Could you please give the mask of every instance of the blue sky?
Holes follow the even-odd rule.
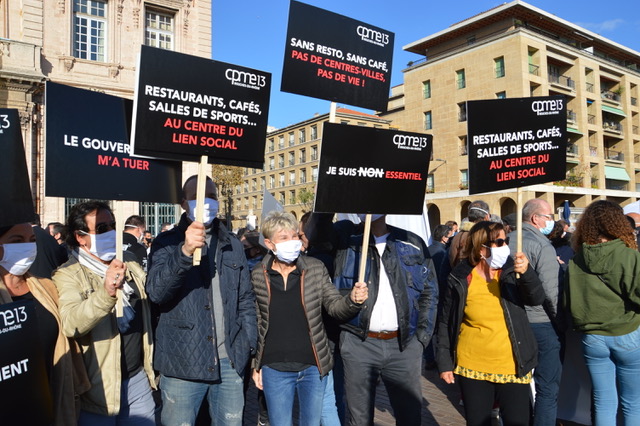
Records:
[[[328,113],[330,105],[329,101],[281,92],[280,85],[288,17],[289,0],[212,0],[212,27],[213,59],[257,69],[272,73],[272,87],[269,117],[269,125],[281,128],[313,117],[314,113]],[[402,70],[409,61],[416,60],[420,56],[402,51],[402,46],[444,29],[457,22],[502,4],[500,1],[482,0],[437,1],[432,0],[303,0],[303,2],[377,26],[395,33],[395,42],[391,86],[402,84]],[[634,50],[640,51],[640,3],[636,0],[530,0],[528,3]]]

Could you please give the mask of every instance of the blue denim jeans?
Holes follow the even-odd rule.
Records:
[[[582,339],[584,357],[592,382],[592,391],[595,415],[595,425],[615,425],[619,400],[623,412],[625,425],[640,425],[640,328],[623,336],[607,336],[591,334],[585,334]]]
[[[162,400],[161,423],[166,426],[182,425],[186,426],[194,425],[200,407],[205,396],[207,397],[212,424],[218,425],[241,426],[244,403],[243,380],[232,367],[228,359],[220,359],[220,370],[221,378],[220,382],[202,382],[179,379],[161,375],[160,382]]]
[[[155,426],[155,403],[152,396],[152,392],[147,374],[143,369],[132,377],[123,381],[121,387],[121,401],[119,414],[115,416],[109,416],[97,414],[85,411],[81,411],[78,423],[81,426]]]
[[[324,393],[326,385],[326,376],[321,378],[317,366],[311,366],[299,372],[286,372],[273,369],[267,366],[262,366],[262,381],[267,404],[270,424],[274,426],[292,426],[293,406],[295,393],[297,393],[299,404],[299,424],[307,426],[319,426],[321,417]]]
[[[556,423],[558,397],[562,372],[561,349],[561,341],[552,324],[548,322],[546,323],[532,323],[530,324],[538,344],[538,365],[535,367],[533,375],[535,386],[534,426],[554,426]]]
[[[338,414],[338,410],[336,402],[336,394],[334,388],[334,376],[333,371],[330,371],[325,380],[325,389],[323,397],[323,402],[321,418],[321,426],[341,426],[341,422]]]

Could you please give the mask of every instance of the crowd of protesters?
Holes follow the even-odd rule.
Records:
[[[120,230],[108,205],[94,200],[73,206],[65,224],[16,223],[0,227],[0,304],[32,300],[37,311],[40,349],[44,355],[51,413],[47,425],[189,424],[242,425],[247,387],[251,380],[259,391],[259,425],[292,425],[296,398],[299,425],[373,425],[376,387],[380,381],[386,388],[397,425],[420,425],[423,399],[420,382],[422,368],[435,369],[445,383],[458,386],[467,425],[556,425],[566,330],[581,332],[581,350],[592,384],[592,423],[614,426],[619,415],[627,425],[640,424],[640,293],[639,212],[625,216],[619,204],[601,200],[588,205],[576,223],[558,220],[547,200],[532,199],[523,204],[521,230],[517,229],[515,213],[499,218],[482,199],[471,202],[462,223],[451,221],[434,226],[429,244],[413,232],[389,225],[384,214],[371,216],[371,234],[364,239],[362,223],[336,219],[330,214],[306,214],[299,222],[291,213],[271,212],[262,221],[260,231],[243,229],[234,234],[218,218],[218,195],[215,183],[207,177],[203,221],[195,220],[196,177],[184,183],[182,198],[184,213],[177,224],[165,224],[154,239],[141,216],[130,216]],[[116,231],[124,233],[123,261],[116,256]],[[201,252],[201,262],[194,266],[195,251]]]

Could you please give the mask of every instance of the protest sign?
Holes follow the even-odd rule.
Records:
[[[133,155],[175,160],[200,161],[202,156],[208,156],[208,162],[258,168],[263,167],[270,93],[271,74],[248,68],[142,45],[139,65],[134,110],[134,132],[131,142]]]
[[[390,214],[422,214],[430,156],[432,149],[432,135],[356,126],[324,123],[322,144],[314,211],[321,212],[385,213]]]
[[[176,203],[180,201],[181,164],[173,162],[131,157],[129,141],[132,105],[131,100],[54,83],[46,82],[46,95],[46,195],[51,196]]]
[[[394,39],[394,33],[356,20],[296,1],[291,1],[290,8],[281,89],[284,91],[386,112],[390,86]]]
[[[2,202],[2,208],[0,208],[0,227],[13,225],[21,223],[34,221],[35,213],[26,161],[18,111],[14,109],[0,109],[0,147],[2,151],[0,158],[0,181],[4,184],[0,185],[0,198]]]
[[[565,179],[566,169],[566,99],[562,96],[467,101],[469,180],[469,194],[481,193],[538,184]]]
[[[22,300],[0,306],[0,367],[0,410],[2,414],[2,424],[11,425],[47,425],[53,423],[53,411],[52,400],[38,327],[38,320],[34,306],[34,302],[30,300]]]

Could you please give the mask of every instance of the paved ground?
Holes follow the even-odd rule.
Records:
[[[424,371],[421,378],[423,399],[422,416],[422,425],[465,425],[462,408],[459,404],[459,393],[456,385],[446,385],[437,375],[435,370]],[[375,417],[375,426],[395,425],[395,420],[391,413],[391,409],[384,386],[380,385],[377,391]],[[252,386],[247,393],[244,426],[256,425],[258,416],[256,390]]]

